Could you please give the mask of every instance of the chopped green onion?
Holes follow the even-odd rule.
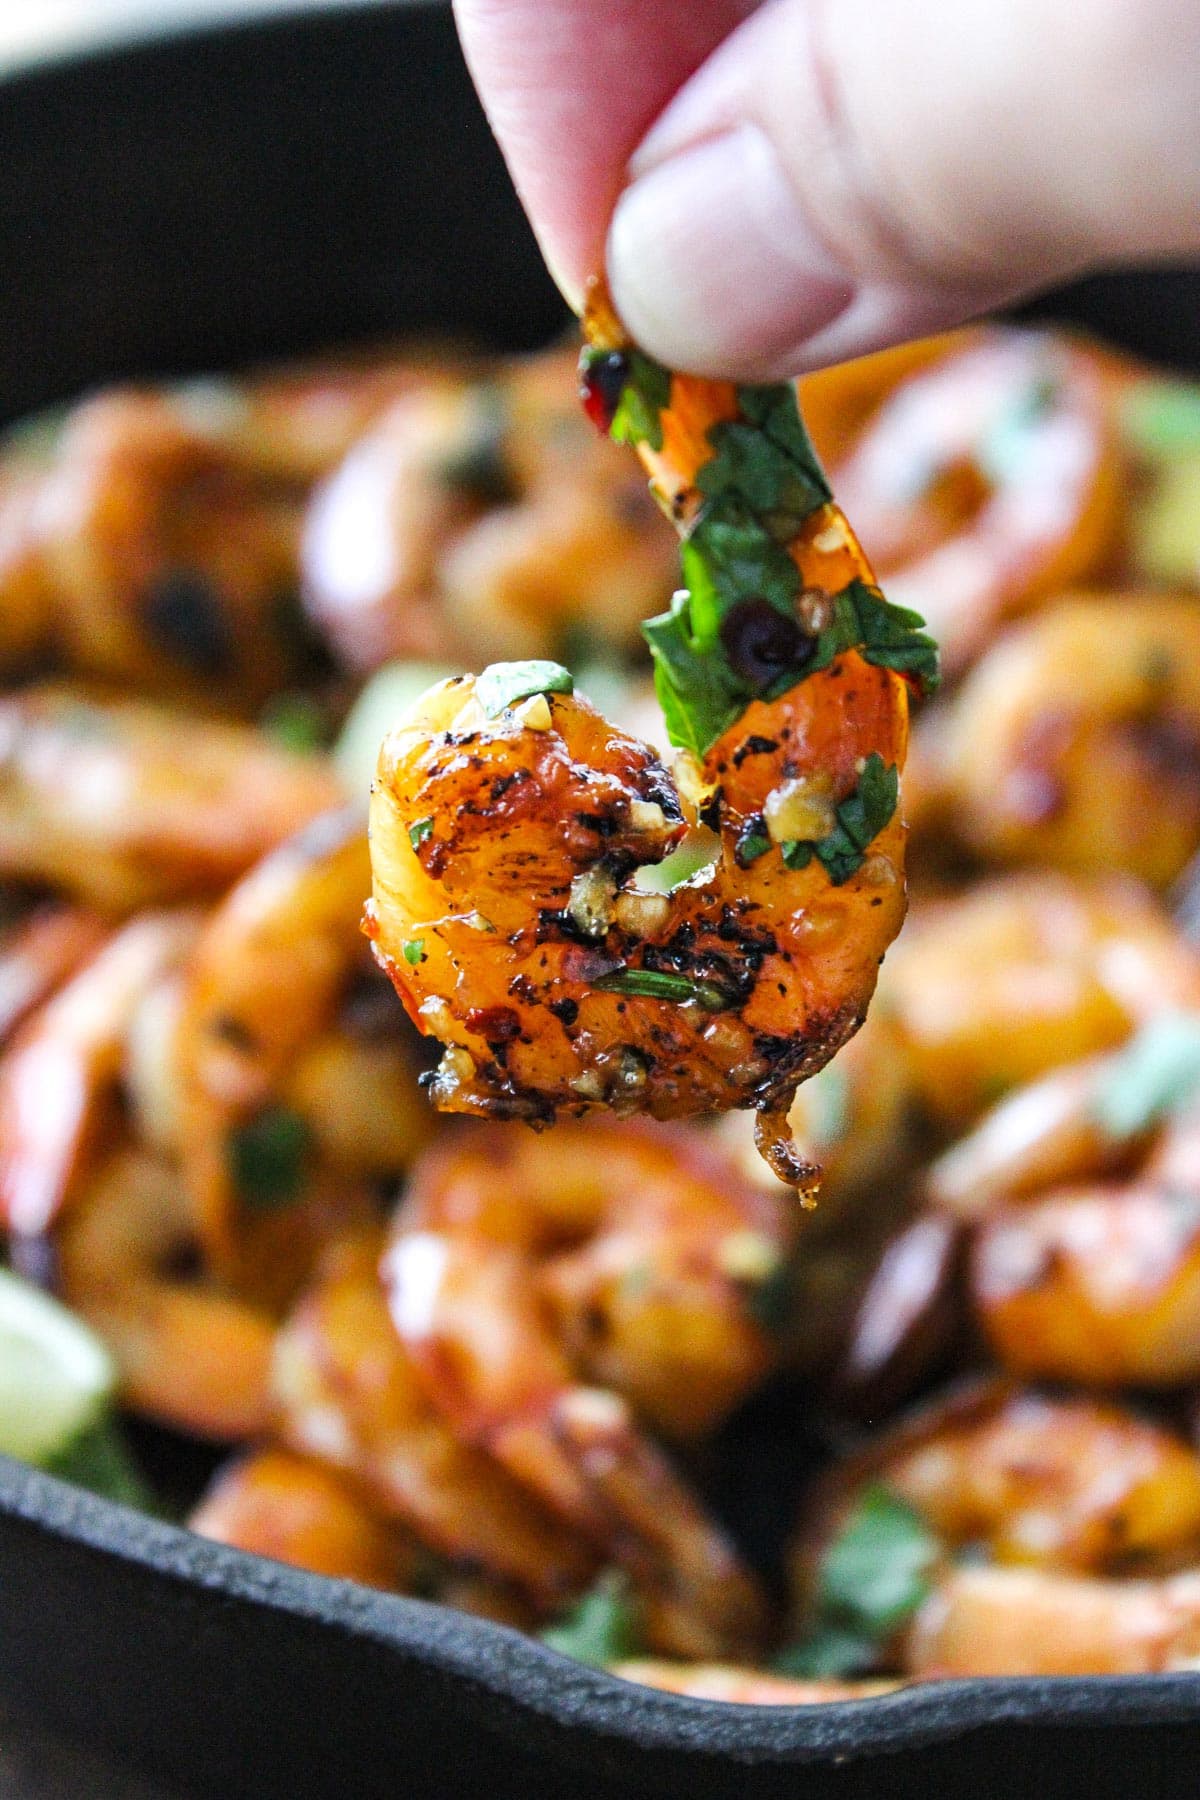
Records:
[[[671,972],[639,968],[624,968],[599,977],[591,984],[597,991],[683,1002],[694,1001],[712,1011],[726,1010],[730,1004],[729,998],[715,984],[682,976]]]

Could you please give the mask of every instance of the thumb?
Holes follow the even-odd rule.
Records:
[[[768,379],[849,357],[952,322],[1096,265],[1200,251],[1200,7],[1191,0],[853,0],[770,0],[731,34],[679,91],[635,152],[608,233],[607,263],[614,301],[633,337],[664,362],[704,373]]]

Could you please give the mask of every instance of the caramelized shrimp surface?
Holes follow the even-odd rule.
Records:
[[[786,1144],[785,1114],[793,1093],[861,1024],[882,956],[904,917],[904,831],[897,795],[907,740],[908,682],[933,679],[933,648],[913,614],[888,607],[814,460],[788,388],[751,389],[670,374],[622,344],[613,325],[600,319],[584,361],[584,397],[594,415],[638,447],[660,502],[684,532],[685,588],[667,615],[647,626],[669,731],[685,754],[673,777],[648,746],[609,725],[557,666],[502,665],[434,687],[384,741],[371,809],[374,898],[367,919],[377,954],[418,1024],[448,1046],[431,1091],[442,1108],[538,1121],[600,1105],[674,1118],[744,1106],[760,1111],[764,1146],[796,1181],[804,1175]],[[713,863],[666,894],[645,892],[637,873],[677,845],[689,815],[715,832]]]

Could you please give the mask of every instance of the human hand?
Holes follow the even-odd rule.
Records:
[[[672,367],[759,380],[800,372],[942,327],[1095,266],[1200,253],[1200,4],[1192,0],[771,0],[757,8],[748,0],[455,0],[460,30],[472,71],[552,270],[576,306],[586,277],[606,266],[618,313],[636,341]]]

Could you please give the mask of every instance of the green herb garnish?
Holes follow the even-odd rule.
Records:
[[[531,659],[522,661],[494,663],[485,668],[475,682],[475,696],[487,717],[493,717],[523,700],[540,694],[547,695],[554,693],[571,694],[574,688],[574,681],[570,672],[559,664],[548,660]]]
[[[726,1010],[730,1004],[729,997],[715,984],[682,976],[671,972],[639,968],[624,968],[596,978],[591,984],[597,991],[662,999],[679,1002],[694,1001],[711,1011]]]
[[[298,754],[311,754],[326,748],[329,740],[329,722],[320,704],[311,696],[301,692],[279,694],[264,708],[260,722],[263,730],[283,748]]]
[[[55,1454],[45,1459],[41,1465],[48,1473],[103,1497],[145,1512],[156,1512],[158,1503],[139,1470],[116,1420],[108,1413],[97,1419]]]
[[[661,414],[670,401],[671,377],[667,369],[641,352],[631,348],[627,353],[628,373],[610,425],[610,435],[614,441],[636,445],[644,440],[656,451],[661,449],[663,441]]]
[[[753,514],[761,516],[772,536],[785,543],[793,538],[805,518],[833,497],[797,406],[795,391],[789,383],[743,387],[737,389],[741,418],[716,424],[707,435],[716,455],[697,472],[697,488],[707,496],[737,496]]]
[[[924,620],[917,612],[890,603],[878,589],[855,579],[834,597],[830,623],[819,633],[816,652],[808,668],[814,670],[827,667],[839,654],[855,648],[869,663],[906,675],[915,681],[924,695],[935,690],[939,680],[937,644],[924,630]]]
[[[424,938],[416,938],[404,942],[402,947],[403,955],[407,963],[414,966],[419,963],[424,952]]]
[[[643,1648],[639,1612],[625,1576],[614,1570],[605,1573],[560,1623],[543,1631],[540,1636],[545,1644],[562,1654],[594,1667],[605,1667],[638,1654]]]
[[[1164,1015],[1146,1025],[1114,1059],[1093,1104],[1095,1115],[1108,1134],[1119,1139],[1140,1134],[1200,1094],[1200,1015],[1180,1012]]]
[[[415,852],[432,834],[434,826],[432,817],[424,817],[414,822],[409,828],[408,835],[411,846]]]
[[[267,1106],[232,1132],[228,1144],[228,1169],[239,1199],[253,1211],[273,1211],[292,1204],[303,1189],[313,1139],[311,1129],[302,1115],[285,1106]]]
[[[940,1557],[940,1546],[919,1513],[884,1487],[876,1484],[864,1493],[822,1558],[818,1575],[812,1631],[804,1641],[785,1652],[775,1664],[782,1672],[811,1677],[849,1674],[870,1668],[886,1640],[915,1613],[930,1591],[930,1577]]]
[[[1123,431],[1135,449],[1152,456],[1200,450],[1200,384],[1160,380],[1148,380],[1137,383],[1130,391],[1121,405],[1119,417]]]
[[[781,847],[786,867],[797,870],[807,867],[814,856],[821,862],[834,886],[840,886],[861,868],[871,844],[892,818],[898,802],[899,782],[897,765],[886,765],[876,751],[865,760],[856,790],[835,808],[835,828],[822,840],[790,840]]]

